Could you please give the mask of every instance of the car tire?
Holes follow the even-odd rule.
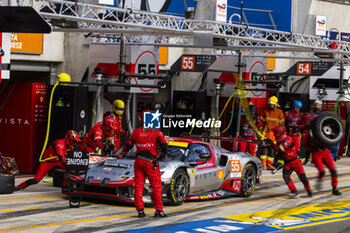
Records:
[[[321,147],[328,148],[332,147],[340,143],[344,135],[344,126],[340,117],[337,115],[333,113],[325,113],[314,119],[311,123],[311,127],[312,137],[315,144]]]
[[[62,187],[63,185],[63,183],[65,179],[65,171],[61,169],[55,169],[53,173],[53,186],[58,187]]]
[[[169,204],[177,206],[181,205],[184,202],[189,190],[189,179],[187,174],[184,170],[180,169],[179,169],[177,170],[176,170],[171,180],[171,182],[167,192],[167,196],[170,201],[170,203]]]
[[[0,194],[9,194],[13,193],[14,189],[15,180],[13,175],[8,175],[0,174]]]
[[[252,163],[248,163],[244,168],[242,172],[241,185],[241,190],[240,195],[243,197],[247,197],[251,196],[254,192],[256,187],[257,180],[256,175],[257,173],[255,168]]]

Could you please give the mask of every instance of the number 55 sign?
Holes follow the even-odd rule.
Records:
[[[193,71],[195,68],[195,56],[182,56],[181,59],[181,70]]]

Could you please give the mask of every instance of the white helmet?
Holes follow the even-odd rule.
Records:
[[[323,101],[322,103],[322,100],[315,100],[314,104],[318,104],[322,105]]]

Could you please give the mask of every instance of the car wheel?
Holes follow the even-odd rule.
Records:
[[[313,140],[316,145],[328,148],[332,147],[340,143],[344,135],[344,127],[342,121],[339,116],[333,113],[324,113],[312,121],[311,126],[311,128]]]
[[[0,194],[9,194],[13,193],[14,189],[15,180],[13,175],[8,175],[0,174]]]
[[[65,171],[61,169],[55,169],[53,173],[53,186],[58,187],[62,187],[63,183],[65,179]]]
[[[250,196],[254,193],[256,185],[256,170],[252,164],[253,163],[248,163],[244,168],[242,173],[241,186],[241,196],[245,197],[249,197]]]
[[[176,170],[171,180],[170,186],[167,192],[168,199],[170,200],[170,204],[178,206],[182,204],[184,201],[186,197],[189,190],[189,180],[187,175],[185,171],[181,169],[177,169],[179,170]]]

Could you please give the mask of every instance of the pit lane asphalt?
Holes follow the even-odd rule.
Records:
[[[143,219],[137,219],[135,208],[131,205],[105,201],[88,199],[83,201],[80,208],[70,208],[66,197],[61,194],[61,190],[47,183],[42,182],[26,189],[9,195],[0,195],[0,232],[108,232],[125,231],[135,229],[149,228],[146,232],[158,232],[162,229],[168,229],[171,233],[173,225],[187,223],[191,225],[193,221],[199,221],[203,220],[222,217],[237,216],[232,219],[239,219],[241,215],[272,211],[269,217],[279,219],[284,214],[288,214],[289,208],[308,209],[309,205],[318,206],[341,201],[350,202],[350,158],[342,158],[337,164],[339,183],[339,188],[344,194],[340,197],[331,195],[330,177],[328,172],[321,191],[315,193],[313,198],[307,198],[303,186],[296,175],[291,176],[302,196],[296,200],[288,197],[289,191],[282,178],[281,171],[272,176],[270,171],[263,170],[263,183],[257,186],[255,193],[249,198],[233,197],[214,200],[207,200],[186,202],[180,206],[165,206],[164,210],[170,217],[158,220],[153,218],[154,210],[150,207],[145,209],[147,217]],[[326,232],[322,226],[327,226],[334,232],[342,232],[345,223],[350,222],[341,220],[326,224],[293,229],[288,231],[303,232],[303,229],[319,228],[322,232]],[[312,187],[315,186],[317,171],[312,165],[304,166]],[[187,230],[183,232],[204,232],[215,228],[201,229],[197,227],[191,231]],[[16,178],[17,184],[28,178]],[[232,232],[241,232],[236,230],[231,227]],[[314,229],[306,232],[318,232]],[[211,232],[223,232],[213,230]]]

